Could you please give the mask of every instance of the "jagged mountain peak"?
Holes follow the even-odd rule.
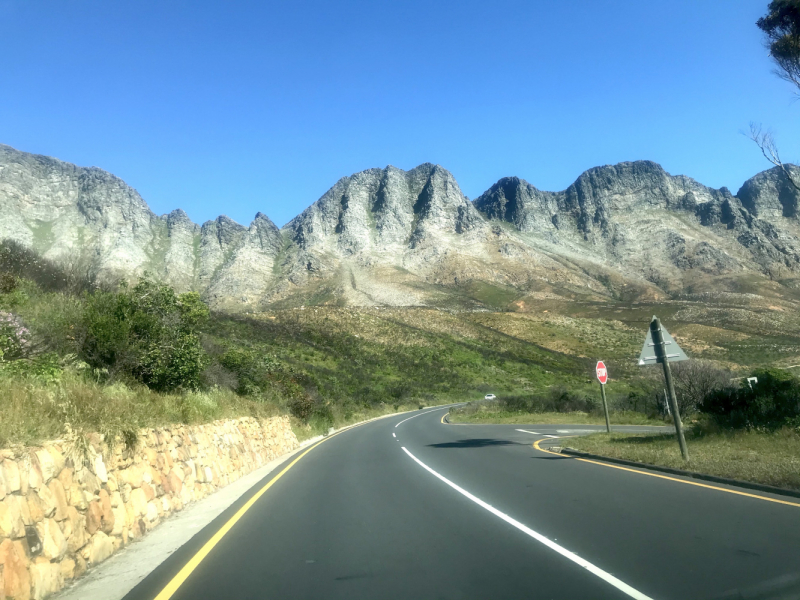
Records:
[[[369,169],[341,179],[318,200],[285,226],[284,230],[305,250],[315,249],[350,255],[373,248],[384,250],[398,245],[405,246],[441,232],[461,232],[471,228],[478,216],[450,172],[438,165],[426,163],[407,171],[391,166],[381,169]]]
[[[756,216],[767,218],[777,218],[781,217],[792,218],[798,218],[798,204],[800,200],[800,192],[792,183],[781,168],[777,166],[762,172],[747,180],[738,191],[736,195],[747,209]],[[800,167],[793,165],[786,165],[787,170],[791,173],[795,182],[800,182]]]
[[[525,295],[538,288],[565,294],[657,296],[687,289],[720,276],[790,278],[800,274],[800,224],[796,223],[799,195],[779,169],[770,169],[748,180],[734,197],[727,188],[712,189],[684,176],[674,176],[652,161],[633,161],[587,169],[565,191],[542,191],[520,177],[503,177],[472,203],[465,197],[453,175],[439,164],[425,163],[406,171],[392,165],[364,170],[338,180],[324,195],[281,229],[259,211],[247,227],[224,215],[197,226],[180,208],[160,217],[153,214],[135,190],[99,168],[84,168],[0,145],[0,238],[10,238],[31,246],[53,260],[89,256],[101,276],[132,278],[146,270],[184,289],[198,289],[215,307],[238,310],[277,302],[329,302],[408,305],[440,303],[466,282],[481,282]]]

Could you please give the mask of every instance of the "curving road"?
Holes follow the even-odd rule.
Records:
[[[371,422],[333,435],[267,477],[132,590],[126,600],[313,599],[627,599],[800,598],[800,500],[717,485],[702,485],[677,477],[651,476],[645,471],[601,465],[546,452],[546,444],[560,443],[559,438],[601,428],[589,426],[452,425],[441,422],[446,409],[437,408]]]

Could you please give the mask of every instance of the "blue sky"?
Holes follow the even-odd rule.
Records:
[[[741,134],[752,120],[773,128],[786,161],[800,158],[800,108],[792,87],[775,76],[755,22],[766,10],[768,0],[673,0],[662,2],[634,0],[422,1],[171,1],[0,0],[0,37],[5,51],[0,73],[0,143],[115,173],[133,186],[159,215],[181,206],[197,223],[224,214],[247,225],[260,210],[282,225],[322,195],[339,178],[367,168],[394,165],[406,170],[427,161],[449,168],[469,198],[475,198],[502,176],[518,175],[543,190],[562,190],[588,167],[638,159],[652,159],[674,174],[685,174],[713,187],[727,186],[735,193],[745,180],[768,166],[753,143]]]

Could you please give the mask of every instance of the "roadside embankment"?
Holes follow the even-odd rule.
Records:
[[[120,439],[111,445],[98,434],[66,440],[57,440],[38,446],[21,446],[0,451],[0,599],[26,600],[43,598],[61,589],[66,583],[155,527],[167,516],[297,447],[298,443],[287,416],[260,420],[246,417],[193,426],[179,425],[141,430],[136,441],[129,448]]]

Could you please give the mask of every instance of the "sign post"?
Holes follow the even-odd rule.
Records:
[[[662,364],[668,394],[669,402],[681,453],[684,460],[689,461],[688,451],[685,440],[669,363],[688,359],[685,353],[680,349],[675,341],[661,325],[660,321],[657,317],[653,316],[639,361],[639,365],[645,365],[652,361]]]
[[[610,424],[605,389],[605,385],[608,379],[607,369],[603,361],[598,361],[596,368],[596,374],[601,386],[601,393],[605,418],[608,433],[610,433]]]

